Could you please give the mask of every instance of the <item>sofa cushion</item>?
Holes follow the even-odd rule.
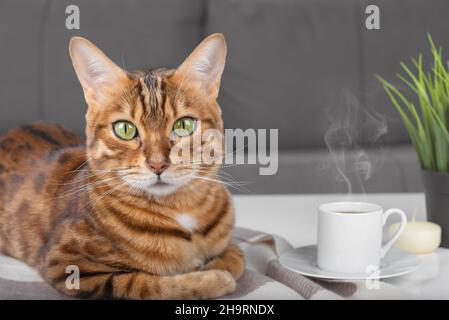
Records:
[[[258,165],[234,165],[226,166],[221,170],[225,181],[230,184],[229,188],[231,192],[239,194],[282,194],[315,193],[406,192],[415,192],[422,191],[419,166],[414,149],[409,146],[397,146],[384,148],[368,149],[363,151],[363,158],[361,151],[349,152],[343,157],[331,158],[328,151],[316,150],[280,151],[279,155],[278,172],[274,175],[260,176]],[[344,172],[351,186],[350,188],[340,172]]]
[[[336,1],[320,0],[209,0],[207,6],[206,33],[223,32],[227,39],[229,52],[219,99],[223,111],[226,128],[279,128],[279,146],[284,149],[324,146],[323,136],[328,124],[326,109],[330,107],[337,107],[334,102],[334,96],[339,95],[342,90],[349,90],[356,93],[359,89],[358,48],[358,30],[355,1],[351,0]]]
[[[42,53],[42,42],[43,20],[47,1],[43,0],[30,1],[24,0],[6,0],[0,2],[0,73],[1,77],[0,84],[0,134],[13,127],[39,118],[41,113],[41,107],[39,103],[42,74],[42,67],[40,60]]]

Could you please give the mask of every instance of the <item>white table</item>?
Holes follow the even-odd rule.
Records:
[[[236,211],[236,226],[259,230],[284,237],[294,246],[301,246],[316,243],[317,227],[317,207],[320,203],[345,200],[358,200],[376,203],[385,208],[397,207],[404,210],[410,218],[416,210],[417,219],[426,219],[424,195],[420,193],[410,193],[406,194],[378,194],[356,195],[351,196],[334,194],[306,195],[234,195],[234,203]],[[421,265],[413,272],[405,276],[386,280],[390,283],[408,290],[420,298],[427,299],[449,299],[449,250],[441,248],[432,254],[421,256]]]

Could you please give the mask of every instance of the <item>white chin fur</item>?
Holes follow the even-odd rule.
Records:
[[[153,182],[147,181],[135,181],[130,180],[125,177],[122,178],[126,183],[129,186],[133,189],[136,189],[155,196],[165,196],[175,192],[177,189],[183,185],[183,183],[178,183],[176,184],[172,183],[160,185]]]
[[[178,189],[179,186],[177,185],[153,185],[144,190],[152,195],[159,196],[165,196],[170,194],[174,192]]]

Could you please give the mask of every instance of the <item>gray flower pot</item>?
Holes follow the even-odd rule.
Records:
[[[422,179],[425,191],[427,218],[429,221],[434,222],[441,226],[442,230],[442,241],[441,246],[449,249],[449,173],[444,173],[428,171],[423,169],[422,171]]]

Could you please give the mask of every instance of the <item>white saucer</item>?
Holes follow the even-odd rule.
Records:
[[[279,259],[281,264],[288,269],[306,276],[323,279],[346,280],[380,279],[400,276],[408,273],[414,270],[420,263],[420,259],[416,256],[393,247],[390,250],[382,261],[381,267],[376,271],[371,274],[363,273],[341,273],[324,271],[317,266],[316,258],[317,254],[317,245],[311,245],[292,249],[282,254]]]

